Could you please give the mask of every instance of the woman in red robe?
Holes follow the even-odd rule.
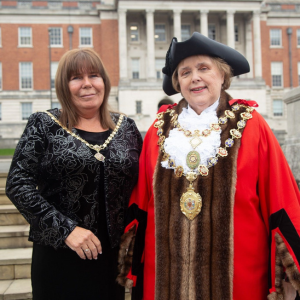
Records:
[[[299,190],[277,140],[261,115],[255,111],[256,102],[232,98],[224,91],[230,87],[230,77],[249,72],[249,65],[246,59],[237,51],[195,32],[190,39],[179,43],[174,37],[167,53],[163,88],[168,96],[180,92],[184,98],[177,104],[162,107],[146,135],[140,160],[138,183],[131,197],[127,219],[127,225],[121,246],[119,283],[132,287],[132,300],[221,300],[260,300],[295,299],[296,291],[300,292],[300,219]]]

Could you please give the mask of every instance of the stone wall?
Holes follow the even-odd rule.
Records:
[[[283,147],[282,147],[288,162],[291,168],[298,185],[300,188],[300,128],[299,124],[300,108],[300,86],[288,92],[284,96],[284,100],[287,105],[287,123],[288,133],[285,140]]]

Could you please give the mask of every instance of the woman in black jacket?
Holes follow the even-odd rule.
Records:
[[[118,243],[124,228],[124,217],[131,192],[137,180],[138,172],[138,161],[142,145],[142,139],[134,121],[121,114],[108,112],[107,105],[111,84],[100,57],[92,49],[76,49],[68,52],[61,59],[58,67],[55,84],[57,96],[62,106],[62,110],[54,109],[32,114],[16,148],[7,180],[6,193],[11,200],[30,224],[29,240],[33,242],[32,275],[33,300],[99,299],[110,300],[124,299],[124,290],[116,284]]]

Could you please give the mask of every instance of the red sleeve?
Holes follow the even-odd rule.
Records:
[[[143,277],[144,250],[145,244],[145,235],[149,213],[152,220],[153,218],[153,207],[148,209],[150,201],[153,206],[153,190],[152,186],[153,176],[155,169],[159,152],[157,130],[153,125],[158,120],[155,120],[147,132],[143,144],[143,146],[139,162],[139,173],[138,182],[132,193],[129,203],[126,220],[127,220],[124,236],[128,237],[127,242],[125,242],[127,248],[132,247],[133,251],[132,253],[131,268],[126,270],[126,275],[127,281],[131,282],[133,287],[142,286],[139,282]],[[173,108],[176,104],[172,105],[164,105],[159,109],[158,113],[164,112],[169,108]],[[131,234],[134,229],[135,235]]]
[[[276,281],[281,280],[281,276],[287,276],[295,289],[300,290],[300,269],[299,265],[300,259],[300,196],[298,187],[280,146],[276,138],[264,119],[259,114],[259,132],[260,138],[258,150],[259,159],[258,164],[259,168],[258,173],[258,192],[261,206],[262,214],[270,234],[270,293],[279,291],[277,282],[277,290],[275,286]]]
[[[145,137],[139,163],[139,173],[138,182],[132,193],[129,203],[126,220],[126,226],[124,236],[128,235],[136,239],[125,243],[129,249],[132,246],[133,251],[131,265],[129,272],[126,271],[126,278],[131,282],[133,287],[135,287],[139,278],[143,278],[141,274],[143,268],[144,258],[145,232],[146,232],[148,212],[148,203],[153,196],[152,181],[158,154],[158,144],[157,146],[158,137],[156,133],[157,129],[152,124]],[[135,234],[133,237],[129,232],[135,229]],[[134,243],[134,245],[130,244]]]

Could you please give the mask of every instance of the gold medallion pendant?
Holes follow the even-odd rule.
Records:
[[[199,193],[195,193],[191,183],[190,185],[187,189],[187,192],[182,195],[180,201],[181,210],[184,215],[190,220],[192,220],[201,212],[202,204],[202,199]]]
[[[167,161],[168,167],[174,169],[175,176],[179,178],[184,175],[190,183],[185,193],[183,193],[180,199],[180,207],[182,212],[189,220],[193,220],[201,212],[202,206],[202,199],[199,193],[196,193],[193,187],[193,183],[199,174],[204,177],[209,175],[209,169],[217,164],[219,160],[227,156],[228,156],[228,148],[234,147],[235,139],[239,140],[242,136],[241,129],[245,128],[247,121],[252,118],[252,113],[254,109],[246,104],[242,106],[246,107],[246,111],[242,112],[240,115],[242,119],[237,122],[237,128],[229,130],[231,137],[228,136],[223,146],[218,148],[215,156],[209,158],[201,164],[200,154],[195,149],[202,143],[202,139],[199,137],[208,137],[213,131],[218,132],[222,132],[221,125],[226,124],[230,119],[234,119],[236,116],[235,112],[239,110],[241,106],[236,104],[232,106],[231,110],[225,110],[225,115],[219,118],[217,123],[210,124],[210,128],[202,131],[198,130],[194,130],[194,134],[191,130],[184,129],[180,124],[178,120],[178,114],[175,114],[175,109],[167,109],[166,111],[171,117],[170,122],[172,127],[183,133],[188,139],[193,151],[189,151],[186,157],[186,163],[191,171],[186,173],[184,167],[176,165],[175,158],[170,156],[165,150],[165,137],[162,127],[164,123],[163,117],[163,113],[159,113],[157,116],[158,121],[155,122],[154,127],[158,128],[157,133],[159,137],[158,142],[159,149],[163,153],[162,157],[162,161]]]
[[[188,172],[186,176],[186,177],[190,183],[186,193],[183,193],[180,200],[180,205],[182,213],[190,220],[192,220],[201,212],[202,204],[202,199],[199,193],[195,193],[192,185],[193,181],[197,178],[197,174],[194,172]]]

